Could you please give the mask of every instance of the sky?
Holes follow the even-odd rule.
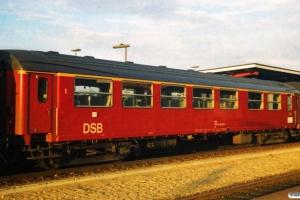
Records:
[[[300,71],[300,0],[226,0],[142,0],[111,0],[107,1],[101,0],[25,0],[0,0],[0,49],[17,49],[47,51],[56,51],[62,54],[75,55],[70,49],[77,48],[81,49],[76,56],[93,56],[100,59],[124,61],[125,49],[113,49],[112,47],[121,43],[130,44],[127,60],[135,63],[158,66],[163,65],[171,68],[188,69],[192,66],[199,66],[198,70],[252,63],[256,63]]]

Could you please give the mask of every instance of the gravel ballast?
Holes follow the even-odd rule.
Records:
[[[82,199],[176,199],[211,190],[261,179],[261,178],[291,172],[300,169],[300,147],[295,147],[286,149],[272,150],[255,153],[250,153],[213,158],[174,163],[165,165],[157,165],[145,168],[133,169],[122,171],[98,174],[74,179],[61,180],[13,188],[11,187],[0,189],[0,199],[73,199],[77,200]]]

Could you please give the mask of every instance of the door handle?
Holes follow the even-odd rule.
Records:
[[[52,110],[51,109],[47,109],[49,117],[50,115],[51,117]]]

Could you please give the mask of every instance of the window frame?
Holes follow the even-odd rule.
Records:
[[[264,94],[263,92],[255,91],[248,91],[248,110],[264,110]],[[259,94],[261,95],[261,99],[260,100],[256,100],[250,99],[250,94]],[[249,107],[249,103],[258,103],[256,102],[260,102],[260,108],[251,108]]]
[[[193,86],[192,89],[192,103],[193,109],[214,109],[215,107],[214,90],[214,88],[209,88],[198,86]],[[195,90],[198,89],[205,91],[211,91],[211,97],[207,96],[196,97],[194,96],[195,92],[194,90]],[[198,107],[195,106],[194,101],[196,100],[201,100],[200,101],[200,102],[198,101]],[[205,102],[207,106],[205,107],[200,107],[201,105],[201,103],[202,101],[204,105],[204,101]],[[209,107],[207,101],[211,101],[211,107]],[[203,94],[202,92],[201,95]],[[200,105],[199,104],[200,103]]]
[[[239,108],[238,103],[239,105],[238,96],[238,90],[223,88],[219,90],[219,105],[220,109],[225,110],[237,110]],[[223,92],[235,92],[235,97],[234,99],[229,97],[230,98],[221,98],[221,93]],[[228,107],[226,107],[226,104],[225,102],[230,103],[234,102],[234,106],[232,108]],[[225,106],[225,107],[222,107],[222,105],[223,101]]]
[[[96,107],[105,108],[109,108],[113,106],[113,81],[110,79],[97,78],[81,77],[75,77],[74,80],[74,106],[77,107]],[[76,79],[87,80],[93,80],[97,82],[97,83],[109,83],[109,91],[107,92],[101,92],[89,91],[78,91],[76,90],[76,86],[80,86],[81,85],[76,85]],[[75,99],[76,94],[80,94],[89,95],[88,99],[89,103],[90,104],[91,104],[91,95],[107,95],[107,101],[105,106],[101,105],[77,105],[76,106]],[[96,81],[100,81],[98,82]]]
[[[267,93],[267,106],[268,110],[277,110],[281,110],[282,108],[282,102],[281,104],[282,95],[280,93],[276,93],[271,92]],[[279,95],[278,96],[279,98],[279,102],[277,99],[277,101],[275,100],[274,102],[274,95]],[[278,108],[276,109],[274,109],[274,105],[277,104],[278,104]],[[270,95],[273,95],[272,98],[272,100],[270,100]],[[270,105],[272,105],[272,109],[270,107]]]
[[[123,81],[122,82],[122,91],[121,89],[122,97],[122,107],[125,108],[153,108],[153,83],[149,82],[130,81],[125,80]],[[124,101],[124,96],[128,96],[145,97],[150,97],[150,105],[148,106],[141,106],[137,105],[129,106],[125,106]],[[138,86],[138,84],[145,85],[149,85],[149,91],[152,93],[148,94],[125,94],[123,90],[127,88],[124,88],[124,83],[133,84],[131,87],[136,87]],[[134,86],[135,83],[137,86]]]
[[[187,105],[186,100],[186,86],[184,85],[166,84],[161,84],[160,87],[160,106],[161,108],[172,109],[186,109]],[[163,89],[167,87],[174,87],[183,88],[182,96],[168,95],[163,95],[162,92]],[[178,107],[174,106],[163,106],[161,101],[167,99],[169,105],[172,105],[172,102],[175,98],[182,99],[183,105]],[[173,98],[170,103],[170,101],[166,98]],[[179,92],[174,91],[173,93],[177,93]],[[179,104],[180,106],[180,102],[179,100]],[[172,90],[171,92],[172,94]]]

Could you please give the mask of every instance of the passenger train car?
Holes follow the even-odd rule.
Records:
[[[255,79],[230,77],[226,75],[206,74],[190,70],[171,69],[164,66],[152,66],[136,64],[131,62],[121,62],[98,59],[90,56],[84,57],[58,54],[58,52],[47,52],[16,50],[0,50],[0,155],[6,163],[16,162],[20,155],[24,156],[28,159],[35,160],[38,165],[47,170],[57,168],[83,159],[88,162],[123,158],[128,155],[138,155],[150,149],[169,148],[178,146],[181,140],[204,140],[225,135],[230,137],[233,144],[244,144],[249,143],[264,144],[285,142],[289,138],[299,138],[300,120],[299,93],[300,83],[293,83],[289,84]]]

